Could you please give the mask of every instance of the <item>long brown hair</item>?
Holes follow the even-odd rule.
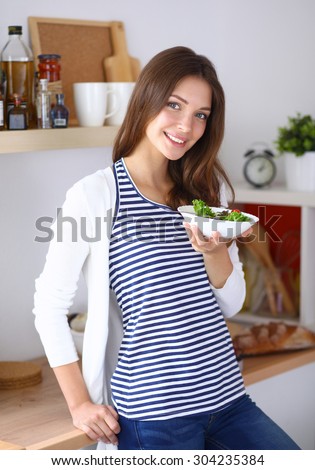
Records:
[[[222,142],[224,134],[225,102],[224,91],[218,79],[216,71],[211,61],[204,56],[198,55],[192,50],[186,47],[179,46],[162,51],[152,58],[143,69],[137,81],[129,103],[127,113],[115,140],[113,152],[114,163],[122,157],[126,157],[134,151],[144,136],[148,125],[159,113],[165,105],[179,81],[188,76],[197,76],[205,80],[210,86],[212,90],[212,97],[211,114],[207,120],[205,132],[192,148],[187,151],[182,158],[176,161],[169,161],[169,173],[174,183],[173,187],[168,196],[167,203],[174,209],[183,204],[191,204],[192,198],[202,199],[210,205],[216,206],[220,205],[220,183],[225,182],[230,189],[232,198],[234,198],[234,191],[227,175],[218,158],[218,152]]]

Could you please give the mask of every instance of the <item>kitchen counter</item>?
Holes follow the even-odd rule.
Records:
[[[0,449],[78,449],[94,443],[81,431],[73,427],[68,409],[53,372],[44,357],[34,361],[41,366],[43,379],[38,385],[22,389],[6,391],[0,389]],[[243,375],[246,386],[250,385],[302,366],[315,362],[315,349],[279,354],[243,359]]]

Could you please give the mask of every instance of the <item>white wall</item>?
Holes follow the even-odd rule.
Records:
[[[76,0],[45,2],[41,0],[11,0],[6,7],[2,5],[0,19],[0,49],[7,41],[7,25],[20,23],[24,28],[24,37],[28,40],[27,16],[75,18],[97,20],[122,20],[125,24],[129,53],[140,59],[143,66],[157,51],[176,45],[186,45],[207,56],[214,62],[226,93],[227,103],[226,137],[222,149],[222,160],[234,182],[242,179],[243,153],[253,141],[265,141],[271,146],[278,126],[286,122],[287,116],[298,111],[315,114],[315,66],[314,55],[315,33],[314,26],[315,4],[313,0],[201,0],[194,2],[190,0],[159,0],[154,2],[146,0]],[[0,155],[0,205],[1,215],[0,246],[0,360],[30,359],[42,354],[42,348],[34,330],[32,314],[34,279],[42,269],[47,246],[34,242],[36,218],[44,215],[53,216],[63,200],[66,189],[80,177],[110,162],[110,148],[77,151],[41,152],[30,154]],[[74,309],[84,309],[84,289],[81,287]],[[282,179],[282,161],[278,161],[279,168],[278,179]]]

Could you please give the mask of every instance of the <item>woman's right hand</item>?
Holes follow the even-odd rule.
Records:
[[[91,440],[96,441],[102,441],[108,444],[118,445],[118,440],[117,435],[120,431],[120,427],[118,421],[118,414],[112,406],[106,405],[96,405],[89,401],[87,401],[71,410],[71,413],[74,426],[84,431]]]

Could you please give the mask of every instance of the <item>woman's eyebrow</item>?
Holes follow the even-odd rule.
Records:
[[[178,95],[174,94],[173,94],[170,96],[176,98],[186,104],[188,104],[188,101]],[[211,108],[209,107],[202,107],[198,109],[205,110],[211,111]]]

